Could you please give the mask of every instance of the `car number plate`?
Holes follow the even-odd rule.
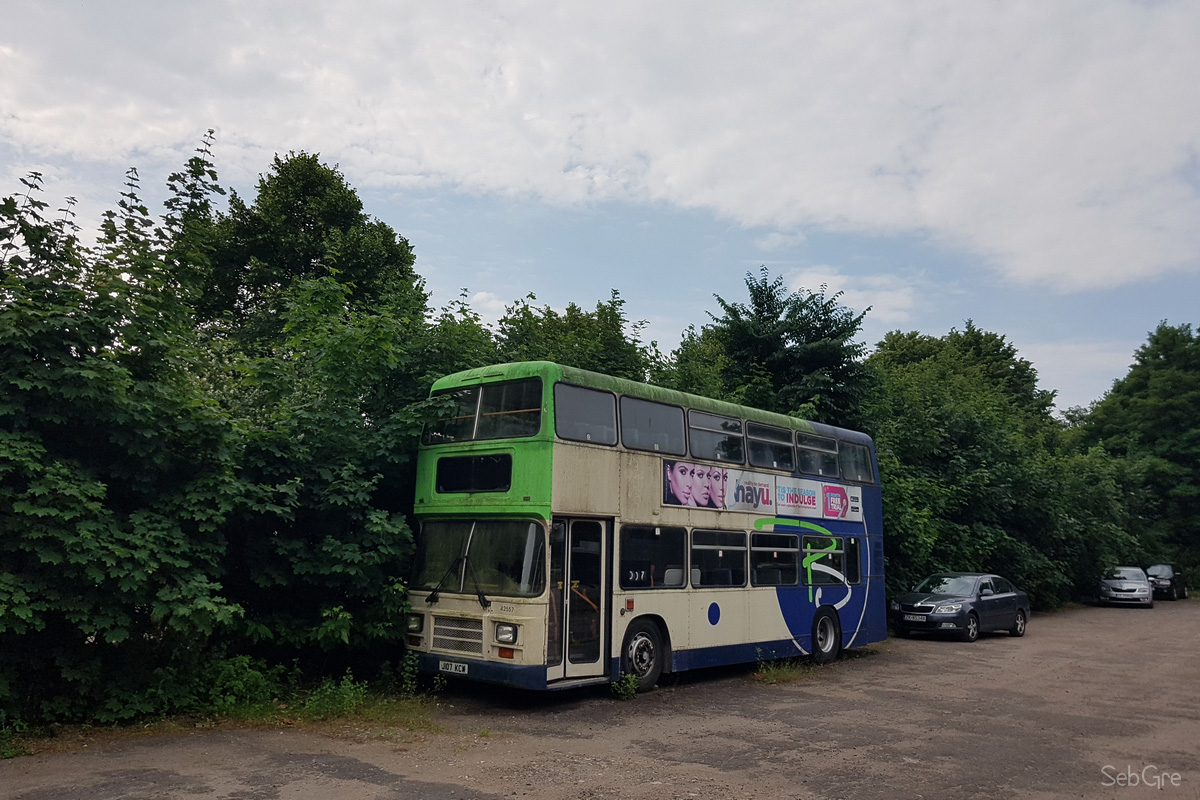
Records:
[[[904,614],[903,617],[904,621],[919,622],[925,622],[927,618],[926,619],[926,615],[910,614]]]
[[[442,672],[463,675],[468,674],[468,664],[445,661],[439,661],[439,671]]]

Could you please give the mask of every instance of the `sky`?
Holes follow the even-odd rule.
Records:
[[[1005,336],[1033,366],[1062,409],[1096,401],[1127,371],[1135,351],[1159,323],[1200,323],[1200,3],[1163,0],[829,2],[561,0],[319,2],[4,0],[0,40],[0,195],[15,194],[28,171],[43,172],[47,199],[77,198],[78,221],[88,229],[116,202],[126,168],[137,167],[144,196],[152,201],[212,128],[219,181],[248,198],[275,154],[317,152],[359,192],[365,210],[410,240],[435,307],[465,295],[487,321],[532,292],[540,305],[593,307],[616,290],[665,353],[719,309],[715,297],[744,302],[746,276],[765,267],[794,290],[841,292],[840,303],[865,314],[862,341],[870,347],[893,329],[941,336],[967,322]]]

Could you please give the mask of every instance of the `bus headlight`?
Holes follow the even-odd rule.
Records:
[[[510,623],[496,623],[495,632],[496,641],[503,644],[515,644],[518,639],[518,626]]]
[[[409,614],[407,617],[407,629],[408,633],[420,633],[423,631],[424,619],[424,614]]]

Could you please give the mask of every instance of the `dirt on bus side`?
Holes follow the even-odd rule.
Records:
[[[784,683],[765,683],[753,667],[699,672],[626,702],[602,688],[544,695],[457,684],[440,695],[437,733],[371,739],[349,728],[336,736],[297,731],[225,729],[98,743],[76,751],[0,761],[0,798],[15,800],[115,800],[119,798],[294,798],[472,800],[511,798],[622,800],[765,798],[1163,798],[1200,798],[1200,663],[1195,654],[1200,632],[1200,600],[1156,603],[1153,609],[1083,607],[1033,617],[1025,638],[986,633],[974,644],[934,639],[890,640]]]

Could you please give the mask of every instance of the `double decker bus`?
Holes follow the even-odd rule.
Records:
[[[556,689],[635,676],[639,690],[651,689],[665,672],[804,655],[828,662],[842,650],[886,639],[881,495],[873,443],[865,434],[547,362],[521,362],[463,371],[438,380],[431,391],[454,407],[452,413],[426,426],[419,454],[415,509],[419,524],[407,622],[407,646],[419,654],[419,670],[523,688]]]

